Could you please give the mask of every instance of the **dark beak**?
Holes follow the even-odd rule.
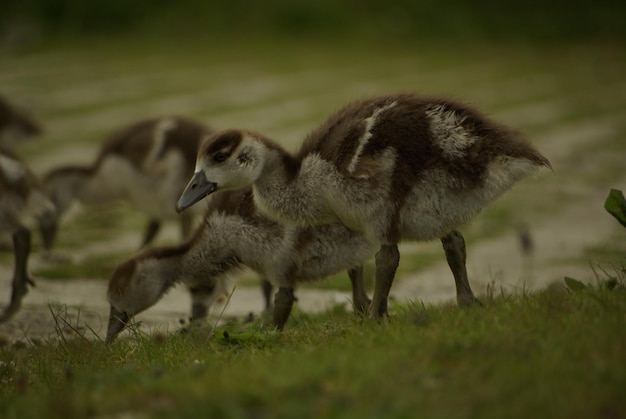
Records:
[[[176,207],[177,212],[180,212],[196,203],[217,189],[217,183],[209,182],[203,172],[196,172],[178,200]]]
[[[104,343],[108,344],[122,331],[131,317],[128,313],[120,311],[115,308],[111,306],[109,319],[106,339]]]

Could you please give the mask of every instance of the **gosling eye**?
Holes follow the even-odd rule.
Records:
[[[217,152],[213,157],[213,159],[214,161],[219,163],[224,161],[229,157],[229,153],[225,152]]]

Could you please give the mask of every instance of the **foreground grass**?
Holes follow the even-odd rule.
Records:
[[[170,336],[134,334],[106,348],[101,342],[78,338],[40,347],[19,348],[7,347],[0,349],[0,416],[4,418],[57,416],[66,418],[104,415],[139,414],[154,417],[391,417],[509,417],[623,417],[626,407],[623,391],[626,380],[626,336],[623,331],[626,314],[626,289],[621,284],[611,290],[601,285],[573,292],[557,286],[535,295],[484,297],[485,306],[461,310],[453,306],[433,307],[394,307],[392,318],[382,323],[363,321],[339,309],[316,317],[299,313],[291,319],[284,334],[268,331],[256,324],[224,326],[211,334],[210,328]]]

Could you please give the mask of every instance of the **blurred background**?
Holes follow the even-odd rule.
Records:
[[[312,2],[281,0],[249,1],[149,0],[3,0],[0,12],[0,94],[41,124],[44,131],[37,140],[17,145],[16,150],[38,176],[61,164],[92,162],[102,141],[116,129],[145,117],[176,114],[191,117],[218,129],[236,127],[256,129],[294,150],[307,133],[338,107],[355,98],[405,90],[469,102],[498,120],[520,130],[551,160],[555,171],[522,182],[463,230],[469,242],[468,270],[476,293],[502,287],[512,292],[543,287],[568,275],[589,281],[595,279],[588,263],[614,262],[626,254],[626,237],[601,206],[609,188],[626,189],[626,2],[615,0],[582,1],[494,0],[351,1],[319,0]],[[57,251],[67,256],[54,261],[40,257],[40,238],[35,235],[31,270],[42,285],[26,296],[24,309],[10,328],[23,331],[29,315],[52,300],[100,313],[109,313],[103,291],[113,266],[136,251],[146,219],[124,204],[93,210],[77,210],[61,224]],[[401,264],[395,290],[396,299],[442,302],[454,299],[454,286],[438,243],[403,245]],[[185,317],[188,307],[185,293],[169,295],[159,319]],[[0,295],[8,297],[13,257],[10,251],[0,252]],[[345,274],[314,286],[329,290],[331,299],[345,302],[345,294],[331,293],[349,289]],[[244,284],[250,284],[250,304],[233,313],[261,310],[262,303],[254,275],[244,274]],[[179,242],[177,225],[169,225],[157,238],[156,245]],[[522,251],[520,234],[531,234],[533,248]],[[306,308],[306,296],[298,302]]]
[[[85,2],[78,0],[4,0],[0,23],[5,44],[44,43],[50,40],[101,37],[151,36],[182,39],[189,38],[224,42],[282,38],[335,42],[338,38],[362,41],[396,43],[466,41],[579,41],[623,39],[626,32],[623,2],[616,0],[585,1],[579,0],[567,1],[511,0],[507,1],[481,0],[471,2],[452,0],[444,3],[432,0],[409,1],[401,0],[390,2],[367,0],[298,2],[289,0],[271,0],[261,3],[236,0],[226,2],[191,0],[172,2],[161,0],[108,1],[100,0]]]

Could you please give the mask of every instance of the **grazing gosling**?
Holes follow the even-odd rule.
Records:
[[[440,239],[457,286],[457,301],[463,305],[476,302],[467,278],[465,241],[458,228],[478,214],[482,209],[521,179],[543,167],[550,167],[550,162],[517,133],[491,120],[468,106],[444,99],[426,98],[411,94],[397,94],[363,99],[349,104],[332,115],[320,126],[311,132],[298,152],[293,156],[275,142],[253,131],[232,129],[215,133],[200,148],[194,175],[177,204],[179,212],[215,191],[236,189],[252,185],[256,204],[262,212],[281,223],[303,226],[339,222],[363,234],[381,247],[376,256],[376,281],[370,316],[377,318],[387,314],[387,301],[399,260],[398,243],[405,240],[416,241]]]
[[[361,235],[339,224],[317,226],[312,228],[288,228],[264,217],[255,209],[251,189],[227,192],[215,196],[210,202],[203,222],[188,241],[178,246],[146,249],[118,265],[113,274],[108,287],[108,300],[111,306],[106,341],[111,341],[123,328],[129,318],[152,306],[176,283],[183,282],[192,292],[192,320],[204,318],[210,305],[223,288],[223,277],[244,264],[265,278],[271,278],[274,284],[289,291],[292,297],[295,284],[324,277],[345,269],[350,270],[350,276],[353,286],[353,303],[355,311],[365,311],[370,302],[363,287],[361,264],[373,256],[378,247],[372,244]],[[276,327],[282,329],[289,315],[292,305],[286,306],[278,298],[275,303],[273,320]]]
[[[14,106],[6,99],[0,96],[0,146],[6,148],[12,148],[17,144],[34,138],[42,134],[42,129],[40,125],[24,112]]]
[[[60,218],[75,200],[87,205],[99,204],[119,200],[127,200],[136,208],[148,215],[149,220],[142,242],[142,247],[151,242],[159,230],[162,220],[180,218],[182,235],[186,237],[191,232],[194,215],[201,215],[201,210],[179,217],[175,210],[175,202],[192,173],[198,148],[203,138],[212,132],[208,127],[186,118],[174,116],[139,121],[123,128],[105,140],[93,164],[81,166],[71,165],[54,168],[43,178],[44,185],[56,207],[56,213],[41,222],[40,227],[45,249],[50,250],[54,243]]]
[[[10,151],[0,148],[0,232],[11,234],[13,239],[15,263],[10,303],[0,315],[0,323],[10,319],[20,308],[23,297],[28,291],[28,285],[35,285],[28,273],[28,262],[31,246],[31,236],[28,224],[32,218],[36,219],[45,216],[54,210],[53,204],[47,198],[41,186],[33,174],[19,158]]]

